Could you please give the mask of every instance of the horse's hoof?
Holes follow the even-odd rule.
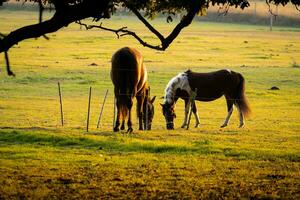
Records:
[[[182,125],[181,128],[185,128],[186,125]]]
[[[245,124],[241,124],[240,123],[239,128],[243,128]]]
[[[199,127],[200,124],[197,124],[196,123],[195,128]]]
[[[122,125],[120,129],[123,130],[125,129],[125,126]]]
[[[119,130],[118,126],[117,128],[116,126],[113,130],[114,132],[118,132]]]
[[[220,128],[223,128],[227,126],[227,124],[223,124]]]
[[[128,128],[127,133],[132,133],[133,129],[134,128],[129,127],[131,128]]]

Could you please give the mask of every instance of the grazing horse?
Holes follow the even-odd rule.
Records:
[[[212,101],[219,98],[224,95],[226,99],[227,105],[227,109],[228,113],[226,119],[221,127],[225,127],[227,126],[233,111],[233,105],[235,105],[239,113],[240,124],[239,127],[244,127],[244,115],[247,116],[249,115],[251,111],[247,100],[245,94],[245,80],[241,74],[230,70],[221,70],[208,73],[197,73],[190,70],[179,74],[171,79],[165,89],[164,102],[162,105],[163,112],[167,125],[167,129],[174,129],[174,125],[173,121],[176,116],[174,111],[176,102],[179,97],[185,101],[185,117],[183,123],[181,127],[183,128],[187,125],[188,117],[188,113],[190,105],[190,96],[192,92],[197,88],[197,92],[195,100],[202,101]],[[193,102],[192,111],[196,119],[196,127],[201,123],[198,116],[196,107],[195,102]]]
[[[139,131],[144,129],[151,130],[151,124],[154,114],[154,108],[153,104],[155,97],[150,100],[149,93],[150,88],[149,87],[147,79],[147,71],[145,65],[143,64],[143,60],[142,56],[140,52],[133,48],[125,47],[120,49],[112,56],[111,75],[111,79],[114,85],[114,92],[116,100],[117,110],[117,117],[114,129],[114,131],[119,131],[120,121],[120,116],[122,120],[121,130],[124,130],[125,126],[125,119],[128,115],[128,128],[127,132],[132,132],[131,111],[133,104],[133,98],[136,97],[137,101],[137,114],[139,121]]]

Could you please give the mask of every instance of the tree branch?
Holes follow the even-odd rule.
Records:
[[[31,38],[37,38],[44,35],[48,33],[54,32],[65,26],[67,26],[72,22],[90,17],[98,16],[99,18],[99,13],[106,13],[109,2],[109,0],[104,0],[100,1],[96,0],[91,0],[83,1],[77,4],[66,6],[62,2],[66,1],[54,0],[52,2],[55,7],[56,12],[51,19],[42,22],[42,16],[43,6],[41,0],[39,0],[40,12],[39,23],[37,24],[26,26],[11,32],[6,36],[1,33],[0,44],[0,53],[4,51],[5,55],[6,67],[8,75],[13,76],[15,75],[10,69],[8,54],[8,50],[14,45],[23,40]]]
[[[42,23],[43,14],[44,8],[42,1],[43,0],[39,0],[38,2],[39,6],[39,23]],[[47,40],[50,40],[48,39],[50,38],[45,35],[42,36]]]
[[[99,24],[101,25],[88,25],[79,21],[75,22],[80,25],[85,27],[87,30],[95,28],[98,28],[103,30],[112,32],[116,34],[118,39],[123,36],[130,35],[132,36],[142,44],[142,45],[152,49],[159,50],[163,50],[158,44],[157,46],[149,44],[139,37],[135,32],[127,30],[127,27],[123,27],[118,29],[113,29],[105,27],[102,26],[102,23]]]
[[[274,14],[271,7],[270,2],[269,4],[268,0],[265,0],[265,1],[268,6],[269,13],[275,17],[275,21],[276,19],[278,15],[279,14]],[[277,4],[276,6],[278,6]]]
[[[0,43],[0,52],[6,51],[14,45],[23,40],[31,38],[36,38],[41,36],[47,33],[55,32],[56,31],[62,27],[68,25],[68,22],[63,20],[59,20],[60,18],[56,16],[53,17],[53,18],[44,22],[36,24],[23,27],[12,32],[1,40]]]
[[[187,14],[188,15],[183,16],[179,24],[177,24],[177,25],[170,34],[165,40],[162,44],[162,48],[164,49],[168,48],[168,47],[178,35],[179,35],[183,28],[184,28],[190,25],[193,20],[195,16],[202,6],[204,6],[204,5],[202,1],[195,1],[194,5],[192,5],[190,9]],[[204,2],[205,4],[205,1]]]
[[[80,26],[84,26],[86,29],[87,30],[95,28],[97,28],[107,31],[114,32],[117,36],[118,40],[120,36],[120,34],[118,33],[126,31],[127,27],[123,27],[118,29],[114,29],[108,28],[102,26],[102,23],[99,24],[101,25],[88,25],[84,23],[83,23],[80,21],[78,21],[74,22],[80,25]]]
[[[66,6],[66,1],[60,0],[52,0],[51,2],[54,6],[56,11],[57,9],[57,11],[64,10],[65,9],[67,5]]]
[[[102,26],[102,22],[99,26],[95,25],[89,25],[78,22],[77,23],[83,26],[88,30],[88,29],[97,28],[108,31],[113,32],[117,35],[117,37],[129,35],[134,37],[139,42],[144,46],[157,50],[163,51],[169,47],[169,46],[173,41],[180,33],[182,29],[190,25],[190,24],[197,13],[200,9],[204,5],[202,1],[197,1],[197,2],[193,4],[186,15],[182,17],[181,21],[177,24],[173,30],[166,38],[161,34],[139,13],[136,9],[129,6],[128,7],[138,18],[161,42],[161,44],[159,45],[152,45],[146,42],[134,32],[129,30],[127,30],[127,27],[123,27],[119,29],[114,29],[106,28]]]
[[[218,12],[218,16],[222,16],[220,15],[226,16],[228,14],[230,7],[231,6],[227,3],[225,7],[225,5],[221,7],[219,7]]]
[[[67,26],[71,23],[79,20],[94,16],[102,12],[105,13],[108,6],[109,0],[104,0],[100,1],[96,0],[88,0],[90,1],[83,1],[81,3],[66,7],[62,10],[57,10],[52,18],[43,22],[36,24],[23,27],[14,31],[10,33],[0,41],[0,53],[6,51],[14,45],[23,40],[31,38],[36,38],[46,34],[47,33],[51,33],[56,31],[65,26]],[[62,6],[58,2],[61,0],[53,1],[54,6]],[[90,2],[92,1],[95,3]]]
[[[160,39],[161,42],[163,42],[165,38],[164,37],[161,33],[154,28],[135,8],[129,6],[128,8],[132,11],[143,24],[155,35],[156,35],[158,39]]]
[[[128,7],[138,18],[153,34],[157,36],[157,38],[161,41],[161,45],[153,46],[155,45],[151,45],[149,46],[155,47],[154,49],[160,50],[164,50],[168,48],[169,46],[173,41],[180,33],[182,29],[190,25],[190,24],[195,16],[202,6],[204,6],[205,0],[204,2],[200,1],[196,1],[191,7],[186,15],[182,17],[181,21],[179,22],[173,30],[166,38],[162,35],[135,9],[129,6]],[[134,33],[132,32],[127,35],[131,35],[137,39],[138,39],[141,44],[140,38]],[[142,43],[144,45],[145,47],[145,44]],[[147,46],[150,44],[146,45],[146,47]]]
[[[42,21],[42,19],[44,8],[44,7],[42,3],[42,0],[40,0],[38,1],[39,7],[39,23],[43,22]]]

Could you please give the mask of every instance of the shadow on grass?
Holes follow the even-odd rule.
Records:
[[[146,142],[133,142],[127,143],[121,140],[116,137],[112,137],[106,136],[100,140],[83,137],[60,135],[56,135],[45,133],[40,133],[39,131],[15,130],[8,131],[0,130],[0,145],[36,145],[53,147],[70,148],[77,148],[92,149],[101,150],[113,153],[126,152],[134,152],[157,153],[190,153],[197,152],[199,149],[182,146],[172,145],[160,145],[152,143]]]
[[[153,153],[164,154],[162,153],[171,154],[186,154],[211,155],[229,157],[234,159],[243,160],[249,159],[275,161],[276,160],[284,160],[294,162],[299,162],[300,160],[299,156],[297,155],[287,153],[279,154],[273,154],[272,151],[261,151],[254,149],[238,149],[215,147],[207,140],[194,142],[193,144],[188,146],[172,144],[155,144],[155,142],[126,142],[122,139],[115,137],[107,136],[97,139],[93,139],[82,136],[83,137],[62,135],[54,135],[47,132],[43,133],[43,132],[28,130],[0,130],[0,145],[33,145],[64,148],[89,149],[100,150],[109,153]]]

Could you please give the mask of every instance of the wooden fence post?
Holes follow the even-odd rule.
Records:
[[[60,102],[60,106],[61,118],[61,125],[64,126],[64,117],[63,110],[62,99],[62,95],[61,91],[60,82],[58,82],[58,89]]]
[[[104,108],[104,107],[106,100],[108,92],[108,89],[107,89],[105,94],[101,109],[100,114],[98,119],[97,128],[99,128],[100,124],[100,120],[101,120]]]
[[[92,87],[90,87],[89,94],[88,106],[87,121],[87,126],[86,127],[88,133],[89,130],[89,123],[90,113],[90,109],[91,97]]]

